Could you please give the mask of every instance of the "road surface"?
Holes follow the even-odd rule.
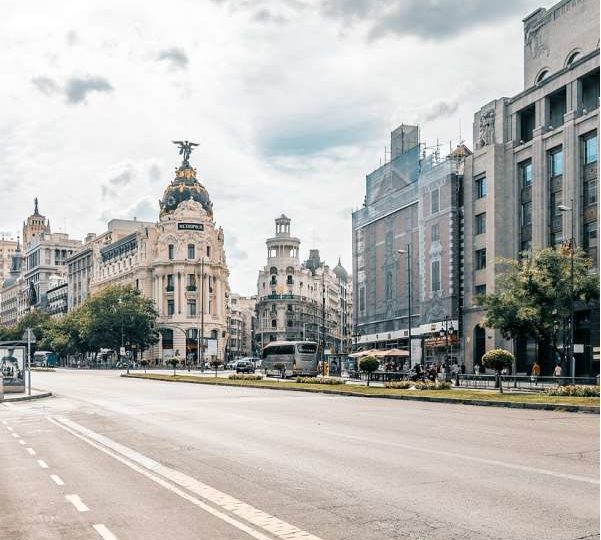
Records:
[[[33,402],[0,404],[0,540],[130,539],[159,540],[177,539],[342,540],[400,539],[447,540],[542,539],[591,539],[599,537],[599,417],[595,415],[399,401],[162,382],[119,378],[119,372],[62,370],[52,373],[34,373],[34,387],[53,390],[57,397]]]

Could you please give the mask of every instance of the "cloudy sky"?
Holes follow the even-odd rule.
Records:
[[[301,238],[301,257],[316,246],[329,263],[335,264],[339,256],[346,267],[351,268],[351,211],[363,203],[365,174],[379,166],[392,129],[401,123],[420,122],[423,141],[433,145],[438,137],[444,149],[457,144],[460,131],[471,148],[473,112],[495,97],[517,94],[522,84],[522,18],[541,4],[535,0],[244,0],[175,0],[169,3],[93,0],[82,2],[32,0],[3,5],[0,23],[0,230],[16,234],[38,195],[41,212],[51,220],[52,227],[82,239],[88,231],[101,232],[111,217],[157,220],[159,199],[180,159],[172,139],[188,139],[200,143],[191,160],[213,200],[216,220],[224,229],[233,292],[255,293],[257,269],[265,263],[265,238],[273,234],[273,219],[283,212],[293,219],[292,232]]]

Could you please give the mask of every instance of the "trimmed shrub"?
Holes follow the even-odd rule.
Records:
[[[558,396],[587,397],[600,397],[600,386],[576,385],[566,385],[546,389],[547,395]]]
[[[497,372],[501,372],[504,369],[512,366],[514,359],[513,354],[503,349],[494,349],[489,351],[482,356],[482,363],[487,368],[491,368]]]
[[[359,362],[359,367],[360,371],[367,373],[367,385],[369,386],[370,381],[371,377],[371,373],[377,370],[379,366],[379,362],[378,359],[372,356],[366,356],[361,358]]]
[[[262,380],[263,376],[262,375],[244,374],[230,374],[228,378],[232,380],[246,380],[253,381]]]
[[[299,383],[316,384],[335,385],[344,384],[344,381],[339,379],[329,378],[305,377],[296,377],[295,382]]]
[[[414,388],[417,390],[446,390],[451,389],[452,385],[451,382],[447,382],[435,381],[436,382],[428,381],[423,382],[419,381],[417,382],[407,381],[394,381],[385,383],[385,388],[402,389],[407,389]]]
[[[385,385],[386,388],[401,389],[408,389],[414,386],[415,384],[414,382],[410,381],[393,381],[389,382],[386,382]]]

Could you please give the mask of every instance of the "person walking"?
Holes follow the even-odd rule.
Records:
[[[534,382],[536,382],[540,374],[541,368],[540,370],[540,366],[536,360],[532,367],[531,375]]]

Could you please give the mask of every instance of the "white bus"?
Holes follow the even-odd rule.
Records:
[[[318,348],[316,342],[306,341],[275,341],[266,345],[262,351],[262,367],[265,371],[266,375],[281,375],[280,371],[273,366],[281,363],[285,368],[285,376],[316,376],[318,363]]]

